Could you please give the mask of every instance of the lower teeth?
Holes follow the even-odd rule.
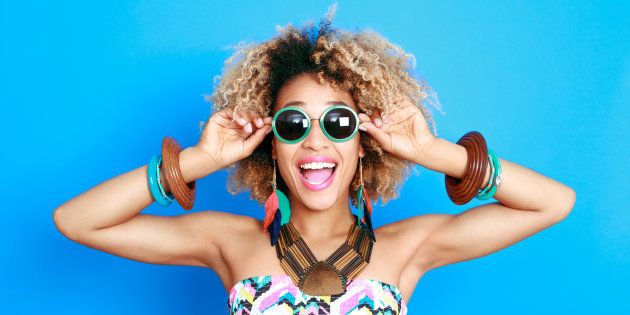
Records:
[[[307,180],[308,183],[316,185],[323,183],[325,180],[320,182],[312,182]]]

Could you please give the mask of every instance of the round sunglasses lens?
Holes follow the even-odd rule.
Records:
[[[304,114],[296,110],[285,110],[277,116],[275,123],[275,127],[278,134],[284,139],[289,141],[293,141],[298,139],[303,136],[308,128],[308,119],[304,115]]]
[[[355,115],[349,110],[345,108],[336,108],[327,112],[326,116],[324,118],[324,127],[329,135],[337,139],[345,139],[351,136],[354,132],[357,125],[357,121]]]

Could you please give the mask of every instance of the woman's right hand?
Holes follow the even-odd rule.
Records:
[[[196,146],[209,160],[220,168],[223,168],[251,155],[257,146],[262,142],[266,135],[272,131],[271,123],[272,117],[263,117],[256,113],[233,112],[233,108],[226,108],[214,113],[205,125],[199,141]]]

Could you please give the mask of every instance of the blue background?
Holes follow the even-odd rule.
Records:
[[[140,1],[92,3],[59,1],[49,2],[2,2],[0,10],[0,98],[2,115],[3,215],[0,233],[0,313],[129,314],[205,314],[225,312],[226,294],[214,271],[196,267],[151,265],[101,252],[68,240],[56,230],[51,217],[55,207],[103,181],[147,163],[159,150],[163,136],[173,136],[184,146],[194,145],[199,137],[198,123],[210,116],[210,105],[202,97],[212,91],[212,79],[231,52],[227,47],[241,41],[262,41],[276,34],[275,26],[320,19],[331,3],[281,1],[258,5],[256,0],[214,4],[208,1]],[[423,277],[409,302],[410,314],[630,314],[630,213],[628,209],[630,70],[630,4],[612,1],[565,1],[455,2],[435,1],[384,3],[340,1],[334,25],[351,29],[372,28],[417,57],[418,69],[438,93],[445,115],[435,112],[439,136],[454,142],[467,131],[480,130],[500,157],[528,167],[574,188],[578,192],[575,208],[565,221],[495,254],[433,270]],[[442,174],[418,167],[418,172],[402,188],[400,198],[374,210],[376,226],[422,213],[458,213],[481,202],[457,207],[446,196]],[[244,193],[233,197],[225,189],[226,171],[220,171],[198,181],[196,211],[208,208],[262,217],[263,210]],[[171,216],[185,211],[177,205],[164,209],[155,203],[144,212]]]

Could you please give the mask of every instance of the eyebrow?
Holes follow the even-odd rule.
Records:
[[[283,108],[289,106],[303,106],[307,104],[301,101],[292,101],[287,103],[280,108]],[[326,104],[340,104],[345,105],[350,107],[349,105],[342,101],[327,101]]]

